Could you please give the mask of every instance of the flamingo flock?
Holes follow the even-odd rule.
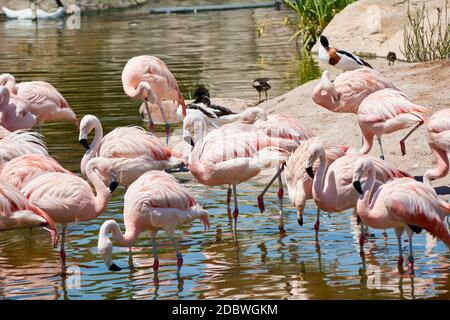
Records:
[[[198,182],[206,187],[225,186],[228,215],[233,224],[233,232],[237,236],[239,212],[238,185],[270,169],[277,172],[257,197],[256,202],[261,212],[265,211],[264,196],[274,182],[278,182],[279,230],[285,232],[283,215],[284,180],[292,206],[296,208],[298,224],[302,227],[306,200],[313,200],[318,208],[315,226],[316,239],[319,235],[321,211],[336,213],[352,208],[361,224],[360,251],[364,251],[366,232],[363,226],[378,229],[394,228],[399,244],[398,271],[404,273],[401,235],[406,231],[409,241],[408,272],[414,275],[413,234],[425,230],[450,247],[450,235],[444,219],[450,214],[450,205],[438,196],[431,184],[433,180],[445,177],[449,171],[450,131],[450,109],[440,110],[429,118],[429,109],[412,102],[390,81],[357,56],[329,47],[327,38],[321,37],[320,59],[344,71],[332,81],[326,70],[312,93],[312,99],[318,105],[332,112],[349,113],[357,116],[363,140],[362,146],[349,146],[344,142],[337,145],[327,142],[293,116],[268,113],[260,107],[251,107],[237,114],[225,107],[212,105],[207,87],[198,88],[193,104],[186,104],[175,77],[164,62],[157,57],[145,55],[130,58],[123,68],[122,79],[124,93],[131,99],[143,102],[149,132],[137,126],[119,127],[104,135],[100,119],[93,115],[84,115],[80,121],[60,92],[50,83],[42,81],[17,82],[12,74],[0,74],[0,230],[38,226],[50,231],[53,246],[60,242],[60,256],[66,259],[67,225],[99,218],[105,212],[115,190],[120,185],[126,188],[123,217],[125,233],[121,231],[120,223],[110,219],[99,226],[98,251],[110,271],[122,270],[113,261],[113,245],[131,247],[142,232],[149,231],[152,243],[153,269],[156,273],[160,265],[155,235],[161,230],[166,232],[175,247],[178,273],[184,262],[175,234],[177,229],[196,220],[209,230],[208,211],[196,200],[191,192],[166,171],[184,166]],[[381,141],[383,135],[410,128],[409,132],[400,142],[401,152],[405,155],[405,140],[423,123],[426,127],[426,137],[438,166],[425,171],[423,182],[417,181],[408,173],[395,167],[386,160]],[[27,130],[51,121],[72,121],[79,131],[78,142],[87,149],[80,161],[80,174],[70,172],[49,155],[41,135]],[[178,108],[183,124],[182,137],[187,151],[183,153],[169,147],[170,125],[166,118],[164,101],[169,101]],[[153,134],[154,126],[151,110],[154,106],[158,108],[165,123],[166,144]],[[380,148],[381,158],[368,155],[376,135]],[[95,134],[92,142],[87,141],[92,130]],[[62,225],[59,237],[55,225]]]

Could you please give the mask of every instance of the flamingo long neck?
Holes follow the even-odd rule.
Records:
[[[145,86],[141,83],[139,83],[137,87],[134,87],[128,80],[126,86],[124,83],[123,88],[126,94],[132,99],[139,100],[143,100],[147,95],[147,90]]]
[[[111,193],[108,187],[107,188],[100,178],[95,164],[87,167],[86,170],[86,174],[88,178],[91,182],[94,187],[96,195],[94,198],[95,210],[95,214],[94,218],[98,217],[105,209],[111,198]]]
[[[367,133],[363,127],[361,127],[362,136],[363,142],[363,144],[359,152],[361,154],[365,154],[369,153],[372,148],[373,144],[374,135],[372,133],[368,132]]]
[[[448,156],[446,152],[442,150],[433,148],[432,150],[437,160],[437,165],[435,168],[427,170],[424,175],[423,178],[424,183],[425,183],[431,186],[431,181],[445,176],[448,173],[449,169],[449,161]]]
[[[88,150],[86,150],[81,162],[81,172],[86,175],[86,166],[88,162],[88,161],[97,156],[100,147],[101,141],[103,138],[103,130],[101,124],[99,120],[95,120],[94,130],[95,133],[94,138]]]
[[[2,94],[0,96],[1,99],[0,104],[0,112],[5,112],[8,108],[9,106],[10,94],[9,90],[2,90]]]
[[[364,185],[363,191],[363,195],[360,195],[357,204],[357,208],[358,214],[362,217],[366,216],[369,214],[370,208],[370,197],[373,192],[376,180],[376,175],[375,171],[373,167],[372,166],[369,170],[369,175]]]
[[[127,228],[123,235],[117,222],[113,220],[107,220],[101,227],[99,235],[102,238],[107,238],[109,233],[112,233],[112,237],[116,244],[120,246],[130,246],[137,238],[139,234],[136,229]]]
[[[314,179],[313,186],[315,192],[318,198],[322,198],[323,199],[336,194],[336,187],[335,183],[334,174],[328,175],[328,179],[326,182],[325,180],[328,168],[326,158],[326,153],[322,148],[319,154],[319,167],[317,171]]]

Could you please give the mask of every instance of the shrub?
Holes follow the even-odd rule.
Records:
[[[426,10],[425,4],[413,14],[410,9],[408,3],[408,24],[404,27],[403,44],[403,49],[399,48],[407,61],[412,62],[428,61],[440,59],[445,59],[450,57],[450,23],[447,12],[448,4],[447,0],[443,8],[440,7],[436,8],[437,12],[437,22],[431,23],[429,14]]]

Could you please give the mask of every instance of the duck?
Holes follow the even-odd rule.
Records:
[[[322,34],[320,37],[319,58],[323,62],[330,65],[342,70],[343,71],[348,71],[358,69],[363,67],[367,67],[373,69],[371,65],[356,55],[347,51],[338,49],[336,48],[330,47],[328,39]]]
[[[256,78],[253,82],[252,86],[255,88],[259,95],[258,103],[259,102],[261,102],[261,92],[264,92],[267,100],[268,97],[267,92],[267,91],[271,89],[271,85],[267,82],[271,80],[270,79],[265,77],[263,78]]]
[[[55,0],[56,4],[58,8],[52,12],[47,12],[41,9],[37,9],[35,3],[33,2],[30,8],[19,10],[13,10],[3,6],[1,8],[7,18],[12,19],[24,19],[22,20],[29,19],[33,20],[40,19],[56,19],[63,18],[65,13],[65,8],[60,0]]]
[[[231,115],[236,113],[229,109],[223,106],[217,105],[211,103],[209,89],[205,86],[202,85],[197,87],[194,93],[195,100],[191,103],[187,104],[187,114],[197,114],[201,113],[202,115],[207,117],[211,121],[211,124],[217,128],[218,122],[217,122],[221,117]],[[180,107],[176,111],[181,120],[182,119],[181,114],[182,111]]]

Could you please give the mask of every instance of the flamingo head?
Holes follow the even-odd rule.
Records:
[[[200,137],[206,136],[207,129],[207,125],[204,114],[199,113],[193,113],[195,114],[190,114],[186,116],[183,120],[183,140],[187,143],[193,148],[195,145],[194,137],[198,137],[196,140],[198,141]]]
[[[97,248],[99,253],[104,260],[106,267],[111,271],[118,271],[121,269],[113,262],[112,255],[113,245],[108,235],[112,228],[114,224],[118,224],[113,220],[108,220],[103,223],[100,229],[98,243]]]
[[[11,93],[16,94],[16,80],[14,76],[8,73],[6,73],[0,75],[0,85],[3,86],[7,87],[7,88]]]
[[[258,107],[251,107],[242,112],[239,120],[247,123],[252,124],[259,120],[264,121],[268,120],[267,115],[263,109]]]
[[[206,231],[210,229],[210,225],[208,217],[208,213],[206,209],[200,208],[200,221],[203,225]]]
[[[148,82],[142,81],[141,81],[138,86],[137,88],[137,92],[141,92],[141,95],[148,101],[152,104],[157,104],[158,100],[158,99],[150,84]]]
[[[92,115],[85,115],[81,120],[79,124],[79,142],[89,151],[90,147],[87,137],[88,138],[89,133],[96,127],[98,123],[100,123],[99,119],[96,116]]]
[[[88,161],[86,166],[86,170],[88,170],[88,167],[92,168],[97,174],[104,184],[109,188],[110,192],[112,192],[119,186],[116,175],[113,169],[113,161],[104,157],[95,157]]]
[[[321,155],[324,151],[322,145],[315,143],[314,143],[309,146],[308,151],[309,156],[308,157],[305,166],[305,170],[308,175],[311,179],[314,179],[314,173],[313,169],[314,163]]]
[[[361,180],[365,175],[369,173],[374,169],[372,161],[367,158],[363,156],[356,160],[354,167],[354,173],[352,181],[353,186],[357,192],[361,195],[365,192],[363,192],[361,184]]]
[[[327,70],[325,70],[322,75],[321,78],[321,85],[322,89],[326,91],[330,90],[333,86],[333,84],[329,77],[329,71]]]

